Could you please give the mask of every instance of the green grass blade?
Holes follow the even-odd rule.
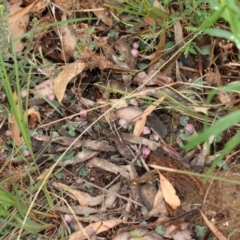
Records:
[[[207,128],[204,132],[197,135],[193,137],[189,138],[189,142],[186,144],[184,148],[187,150],[189,150],[204,142],[208,141],[208,140],[210,136],[218,134],[225,130],[229,129],[231,127],[240,122],[240,110],[238,110],[227,115],[218,120],[213,126]]]
[[[226,154],[232,150],[237,146],[239,145],[240,141],[240,132],[237,133],[237,134],[228,141],[221,153],[220,156],[217,157],[212,164],[206,173],[206,178],[210,178],[209,177],[213,171],[216,167],[218,163]]]

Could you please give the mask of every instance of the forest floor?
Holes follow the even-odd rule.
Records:
[[[112,239],[116,240],[139,239],[172,239],[176,240],[205,239],[240,239],[240,171],[239,146],[215,163],[226,143],[239,131],[237,125],[212,136],[208,140],[187,151],[185,147],[191,137],[200,134],[206,126],[210,126],[229,113],[239,109],[239,92],[216,91],[221,88],[239,82],[239,53],[236,45],[225,40],[191,32],[188,28],[197,26],[209,17],[210,11],[204,4],[196,6],[190,1],[185,1],[181,7],[176,0],[165,6],[156,1],[101,2],[83,1],[52,1],[12,0],[6,4],[8,25],[3,25],[1,30],[10,30],[15,41],[11,42],[8,34],[2,34],[0,45],[2,55],[1,70],[1,151],[0,157],[1,177],[0,197],[1,239]],[[227,23],[218,21],[219,28],[227,28]],[[213,165],[211,175],[206,174]],[[9,43],[13,46],[8,53]]]

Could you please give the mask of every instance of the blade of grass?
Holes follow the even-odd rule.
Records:
[[[240,110],[233,112],[219,119],[213,126],[209,127],[203,132],[193,137],[191,137],[189,138],[189,142],[186,144],[184,148],[187,150],[189,150],[201,143],[206,142],[207,142],[210,136],[218,134],[225,130],[229,129],[231,127],[240,122]]]
[[[32,148],[30,140],[28,133],[28,130],[25,122],[20,94],[20,84],[18,68],[18,64],[15,51],[12,51],[12,54],[14,62],[14,70],[15,74],[16,82],[18,96],[18,106],[17,103],[16,103],[14,98],[14,94],[12,90],[9,77],[7,73],[7,69],[6,69],[2,54],[0,54],[0,64],[1,68],[0,75],[3,80],[3,86],[7,96],[9,102],[13,113],[16,119],[16,121],[21,133],[29,151],[32,157],[34,157]],[[10,38],[10,43],[13,50],[13,41],[11,37]],[[19,106],[20,107],[20,111],[19,111],[18,107]]]
[[[206,178],[204,179],[208,179],[211,174],[216,167],[218,163],[226,154],[232,150],[237,146],[239,145],[240,141],[240,132],[237,133],[237,134],[228,141],[224,148],[221,152],[221,153],[214,161],[210,167],[207,171],[206,174]]]

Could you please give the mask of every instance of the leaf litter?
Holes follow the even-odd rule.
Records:
[[[212,51],[205,67],[201,55],[196,65],[192,65],[191,56],[184,58],[180,48],[184,45],[186,36],[181,21],[176,21],[170,38],[164,29],[155,43],[157,50],[147,50],[150,44],[141,38],[143,31],[137,27],[130,29],[130,24],[122,25],[116,19],[130,17],[124,14],[119,16],[109,8],[105,8],[104,2],[56,1],[52,3],[45,1],[16,1],[10,1],[8,20],[13,39],[17,39],[34,27],[33,16],[39,17],[36,27],[41,27],[32,40],[28,61],[37,65],[39,78],[31,81],[29,95],[23,102],[27,107],[25,113],[26,122],[33,133],[31,139],[34,152],[38,159],[30,159],[40,171],[30,176],[38,181],[46,181],[46,187],[54,194],[59,194],[51,210],[57,213],[65,221],[58,221],[56,230],[61,227],[66,228],[65,235],[66,239],[93,239],[99,236],[103,239],[172,239],[179,240],[196,239],[196,232],[191,226],[206,226],[219,239],[227,239],[229,233],[240,226],[235,222],[229,223],[231,216],[238,216],[231,205],[222,207],[218,189],[194,176],[194,170],[202,170],[211,163],[208,145],[214,146],[219,150],[216,139],[196,149],[190,157],[184,157],[185,152],[179,146],[181,137],[179,133],[181,112],[188,113],[190,123],[196,134],[203,128],[202,121],[214,108],[196,99],[190,94],[196,90],[201,99],[205,99],[209,87],[226,85],[225,76],[227,69],[230,73],[228,81],[235,79],[234,71],[226,67],[236,60],[232,45],[220,40],[211,41]],[[1,162],[4,179],[9,177],[3,163],[12,158],[11,141],[24,152],[24,142],[12,113],[8,121],[10,131],[2,143]],[[219,92],[214,102],[232,108],[237,97],[226,92]],[[14,47],[16,52],[24,55],[29,39],[15,40]],[[151,17],[140,17],[143,24],[150,26],[156,21]],[[196,87],[194,81],[202,78],[203,67],[205,71],[204,78],[206,85]],[[166,10],[155,0],[152,6],[163,11],[175,11],[172,6]],[[78,18],[89,17],[84,23],[72,19],[75,13]],[[45,179],[53,164],[55,168],[50,180]],[[172,171],[156,171],[158,166],[172,169]],[[171,42],[175,43],[174,47],[165,51],[165,46]],[[17,172],[18,166],[9,166],[12,172]],[[143,70],[140,66],[141,62],[148,66]],[[58,160],[58,155],[63,153],[63,160]],[[177,170],[183,171],[189,175],[179,174]],[[51,66],[52,72],[43,69],[50,69],[47,63]],[[211,151],[213,157],[219,153]],[[217,218],[221,213],[224,220]],[[90,20],[96,16],[99,21]],[[35,101],[44,98],[43,103]],[[238,233],[231,239],[238,239]],[[163,228],[162,234],[156,229]],[[40,53],[38,57],[32,56],[36,53]],[[232,170],[232,176],[238,172]],[[209,42],[207,36],[203,41]],[[237,200],[239,194],[235,191]],[[49,217],[48,221],[55,221]],[[69,231],[72,227],[75,232]],[[37,75],[34,69],[33,74]]]

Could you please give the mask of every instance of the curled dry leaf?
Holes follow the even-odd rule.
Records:
[[[66,64],[64,67],[63,65],[63,69],[60,73],[54,80],[53,91],[55,95],[59,102],[61,102],[63,98],[67,85],[71,79],[83,71],[86,66],[83,62],[73,62],[75,63]]]
[[[25,118],[30,117],[29,122],[28,121],[29,127],[30,129],[34,129],[36,126],[36,122],[41,122],[41,118],[40,113],[33,108],[31,108],[26,111],[28,112],[25,112],[25,117],[27,117]]]
[[[103,196],[101,195],[94,197],[93,197],[87,193],[79,191],[80,190],[75,190],[64,184],[57,182],[53,182],[52,185],[58,189],[61,190],[65,190],[69,195],[71,197],[75,199],[79,202],[80,205],[87,206],[95,206],[100,204],[103,200]]]
[[[16,2],[10,6],[10,15],[9,19],[10,25],[10,29],[14,39],[18,38],[26,32],[27,26],[29,22],[29,15],[27,15],[27,13],[34,4],[32,4],[29,6],[25,8],[20,7],[20,6],[22,3],[22,1],[18,1]],[[22,51],[24,47],[24,43],[20,40],[16,42],[15,41],[14,47],[16,52],[20,52]]]
[[[159,172],[160,180],[161,190],[164,198],[167,203],[174,209],[181,205],[180,199],[179,198],[176,194],[176,191],[170,182],[160,173]]]
[[[79,231],[72,234],[69,238],[69,240],[82,240],[91,238],[91,236],[95,235],[102,232],[106,231],[113,228],[114,227],[122,223],[124,221],[120,220],[107,220],[109,221],[104,221],[91,224],[82,230]]]

